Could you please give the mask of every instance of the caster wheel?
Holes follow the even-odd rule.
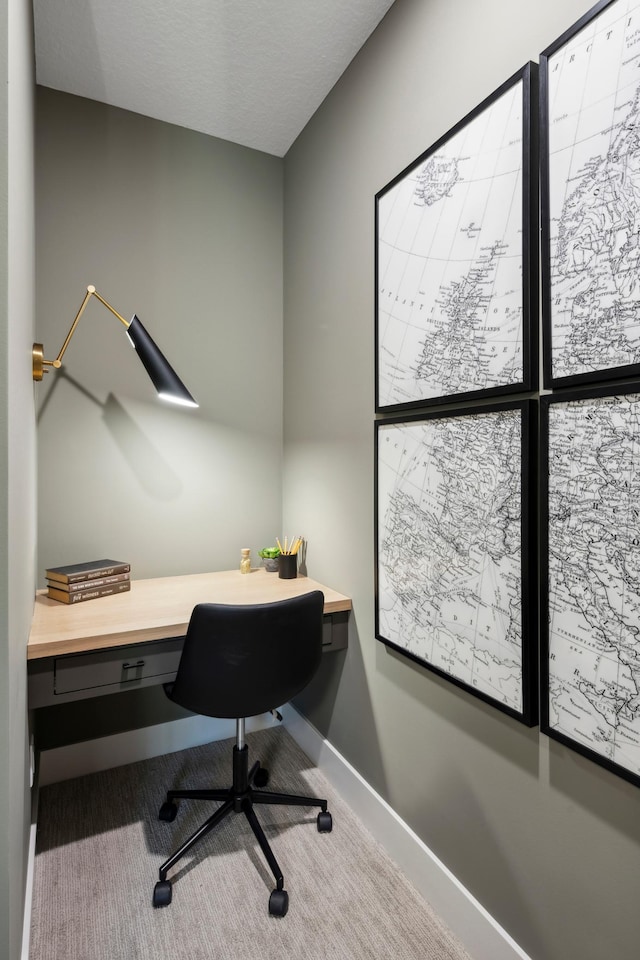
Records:
[[[160,881],[155,884],[153,895],[153,906],[157,908],[166,906],[170,904],[172,899],[172,887],[170,881]]]
[[[287,890],[280,890],[276,889],[272,891],[269,900],[269,915],[278,916],[282,917],[286,915],[288,909],[289,901]]]
[[[257,771],[254,777],[253,782],[256,787],[259,788],[266,786],[269,780],[269,771],[261,766]]]
[[[326,811],[322,812],[321,810],[317,817],[317,828],[319,832],[332,832],[332,817],[330,813]]]
[[[158,816],[161,821],[170,822],[175,820],[178,810],[177,805],[172,801],[166,801],[160,808]]]

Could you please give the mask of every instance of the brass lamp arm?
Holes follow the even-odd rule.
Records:
[[[44,368],[51,367],[58,370],[62,365],[62,358],[73,335],[77,325],[91,297],[94,296],[115,316],[124,324],[125,328],[130,327],[130,322],[123,317],[98,293],[93,285],[88,285],[86,293],[69,331],[55,360],[48,360],[44,359],[42,344],[34,343],[33,348],[33,380],[41,381],[45,372],[49,372]]]
[[[100,295],[96,291],[94,285],[89,285],[83,300],[58,355],[55,360],[45,360],[42,343],[34,343],[32,353],[32,371],[34,381],[42,381],[44,373],[51,368],[58,369],[62,366],[62,359],[79,321],[91,297],[95,296],[125,327],[128,337],[158,394],[161,399],[190,407],[197,407],[198,403],[187,389],[151,336],[135,314],[129,322],[122,316]]]

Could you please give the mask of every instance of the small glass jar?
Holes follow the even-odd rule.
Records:
[[[241,548],[240,572],[243,574],[250,573],[251,569],[251,565],[250,548]]]

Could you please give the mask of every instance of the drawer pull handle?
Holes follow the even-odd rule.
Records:
[[[122,669],[125,670],[135,669],[143,667],[145,664],[145,660],[140,660],[135,663],[125,663],[122,665]]]

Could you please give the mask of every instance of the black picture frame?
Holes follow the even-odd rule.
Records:
[[[375,408],[378,413],[406,410],[457,400],[469,401],[531,390],[538,380],[538,259],[538,64],[529,62],[520,69],[375,195]]]
[[[640,225],[640,175],[633,157],[640,118],[640,37],[637,33],[638,9],[633,23],[628,22],[630,6],[626,0],[602,0],[540,54],[540,125],[543,352],[543,377],[545,388],[568,387],[640,376],[640,278],[638,248]]]
[[[513,400],[446,411],[431,411],[376,420],[375,427],[375,637],[385,645],[528,726],[535,726],[538,717],[536,507],[535,499],[537,406],[533,400]]]
[[[640,639],[640,406],[640,381],[566,391],[541,397],[541,669],[541,732],[640,787]]]

